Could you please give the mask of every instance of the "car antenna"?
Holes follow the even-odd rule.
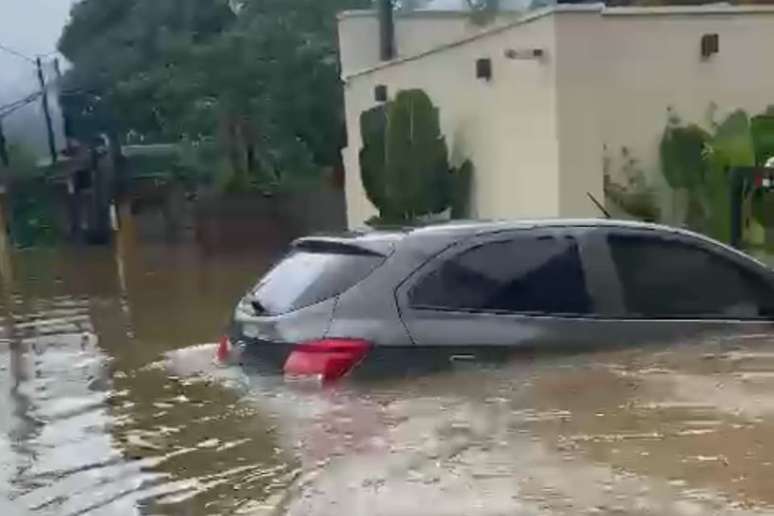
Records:
[[[589,192],[587,192],[587,195],[590,199],[600,211],[604,214],[607,219],[611,219],[612,218],[610,214],[600,202]]]

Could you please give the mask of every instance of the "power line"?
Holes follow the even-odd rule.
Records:
[[[43,94],[40,92],[33,92],[25,97],[10,103],[0,106],[0,119],[4,118],[12,113],[17,110],[33,102],[39,98]]]
[[[22,53],[0,43],[0,49],[10,54],[25,60],[34,65],[36,64],[36,61],[32,58]]]
[[[41,94],[40,91],[34,91],[16,100],[0,106],[0,111],[1,111],[18,103],[28,101],[32,99]]]
[[[37,74],[39,81],[41,93],[42,106],[44,115],[49,149],[51,156],[51,163],[55,164],[57,160],[57,156],[55,136],[53,131],[52,120],[48,99],[47,88],[43,71],[41,58],[37,57],[35,61],[37,69]]]
[[[40,54],[39,57],[46,59],[54,55],[56,55],[60,54],[59,50],[53,50],[44,54]]]

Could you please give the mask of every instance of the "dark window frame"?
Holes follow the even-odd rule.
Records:
[[[451,313],[544,318],[585,319],[598,319],[599,315],[595,310],[596,300],[586,267],[587,263],[585,244],[585,234],[590,228],[584,226],[572,227],[557,226],[549,228],[524,228],[490,232],[474,236],[453,244],[420,266],[398,287],[396,292],[399,305],[411,310],[424,311],[433,311]],[[575,247],[589,308],[589,312],[552,312],[525,310],[514,310],[490,308],[472,308],[441,306],[412,303],[411,292],[427,277],[448,261],[472,250],[486,245],[511,241],[520,237],[538,238],[545,237],[573,240]]]

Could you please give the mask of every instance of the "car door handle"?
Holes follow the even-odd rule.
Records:
[[[451,355],[449,360],[453,363],[456,362],[468,362],[475,361],[476,357],[475,355],[471,354],[459,354],[455,355]]]

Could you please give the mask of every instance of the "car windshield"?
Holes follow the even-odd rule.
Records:
[[[293,251],[273,268],[258,284],[252,293],[253,306],[259,313],[278,314],[301,308],[318,302],[339,294],[359,282],[384,261],[384,257],[372,254],[336,253],[323,252]]]

